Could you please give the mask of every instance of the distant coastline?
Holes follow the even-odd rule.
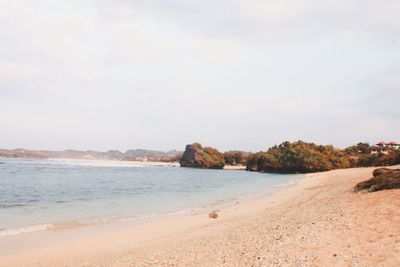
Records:
[[[394,141],[390,142],[381,142],[375,145],[367,143],[360,143],[343,149],[334,147],[330,145],[320,145],[299,140],[294,142],[287,141],[269,148],[265,151],[251,152],[233,150],[221,152],[215,148],[195,143],[187,145],[184,151],[172,150],[166,152],[154,150],[138,149],[133,149],[123,152],[116,150],[110,150],[106,152],[102,152],[91,150],[84,151],[74,150],[55,151],[15,149],[11,150],[0,149],[0,157],[17,158],[26,158],[70,160],[107,161],[130,163],[139,165],[183,167],[210,169],[228,169],[275,173],[309,173],[358,167],[387,166],[400,164],[400,144]]]
[[[142,166],[163,167],[180,167],[180,162],[173,162],[151,161],[140,161],[118,160],[92,159],[88,159],[66,158],[45,158],[46,160],[63,163],[70,164],[86,165],[107,166],[119,166],[123,165],[130,166]],[[246,166],[242,165],[238,165],[234,166],[230,165],[225,165],[223,169],[226,170],[246,170]],[[32,159],[45,159],[43,158],[29,158]],[[14,157],[17,158],[19,157]]]
[[[175,150],[171,150],[166,152],[156,150],[136,149],[127,150],[126,152],[121,152],[117,150],[110,150],[106,152],[91,150],[82,151],[80,150],[74,150],[70,149],[61,151],[39,150],[32,150],[17,148],[19,149],[0,149],[0,157],[15,158],[51,159],[68,159],[91,160],[101,160],[106,161],[113,160],[128,162],[163,162],[165,163],[178,162],[183,152]]]

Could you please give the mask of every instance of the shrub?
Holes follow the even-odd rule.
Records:
[[[366,155],[370,154],[371,150],[369,143],[358,143],[358,144],[353,146],[347,147],[344,151],[347,155],[352,156]]]
[[[372,154],[363,156],[359,158],[358,163],[357,165],[362,167],[375,166],[388,166],[393,165],[400,164],[400,151],[391,151],[387,154],[381,153]]]
[[[233,166],[240,165],[246,165],[249,157],[250,153],[241,151],[226,151],[228,152],[224,152],[224,155],[225,163]]]

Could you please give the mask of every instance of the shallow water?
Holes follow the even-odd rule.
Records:
[[[98,223],[119,220],[150,217],[164,214],[192,212],[206,208],[211,209],[219,205],[232,203],[236,201],[264,195],[282,185],[291,183],[298,177],[294,175],[282,175],[230,170],[205,170],[185,168],[139,166],[120,164],[103,164],[75,162],[71,161],[67,162],[42,160],[14,159],[0,158],[0,237],[15,234],[50,228],[57,224],[74,223]]]

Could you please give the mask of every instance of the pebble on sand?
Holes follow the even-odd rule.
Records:
[[[214,212],[211,212],[208,214],[209,218],[215,219],[218,218],[218,213],[216,211],[212,211]]]

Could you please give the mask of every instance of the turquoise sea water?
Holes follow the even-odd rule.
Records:
[[[10,235],[50,228],[57,224],[70,223],[98,223],[119,220],[143,218],[166,214],[195,212],[204,209],[210,210],[219,206],[232,204],[236,201],[264,195],[276,189],[280,186],[291,183],[299,177],[292,175],[267,174],[232,170],[207,170],[173,167],[154,167],[129,165],[86,163],[70,161],[66,162],[43,160],[15,159],[0,158],[0,237]]]

